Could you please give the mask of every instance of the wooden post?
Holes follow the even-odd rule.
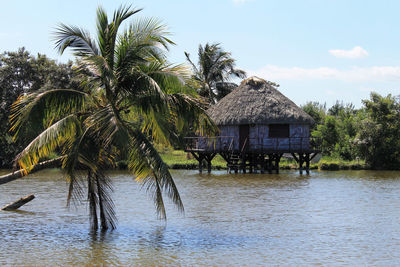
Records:
[[[271,174],[272,174],[273,156],[272,154],[268,154],[268,173]]]
[[[306,153],[306,158],[305,156],[306,164],[306,174],[309,175],[310,173],[310,153]]]
[[[279,174],[279,165],[282,154],[276,154],[275,157],[275,162],[276,174]]]
[[[299,153],[299,172],[302,176],[303,172],[303,164],[304,160],[303,153]]]
[[[252,173],[253,173],[254,158],[254,155],[251,155],[249,158],[249,172]]]
[[[15,210],[27,203],[34,199],[36,197],[32,194],[27,196],[26,196],[20,199],[5,206],[0,210],[8,211]]]
[[[265,161],[265,156],[266,155],[262,154],[260,160],[261,174],[264,174],[265,170],[266,160]]]
[[[244,175],[246,172],[246,161],[247,159],[245,154],[242,154],[241,157],[241,168]]]
[[[215,157],[216,153],[212,153],[208,154],[209,153],[204,153],[203,155],[202,153],[202,157],[207,163],[208,173],[211,173],[212,167],[212,159]]]
[[[199,171],[201,174],[203,169],[203,165],[204,155],[203,154],[199,154],[199,160],[198,158],[199,164]]]
[[[204,154],[203,153],[199,153],[198,156],[195,152],[191,151],[191,153],[194,157],[199,163],[199,172],[202,173],[203,163],[204,158]]]

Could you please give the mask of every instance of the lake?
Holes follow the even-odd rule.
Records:
[[[67,185],[60,170],[46,170],[22,179],[0,186],[0,207],[28,194],[35,194],[36,198],[16,212],[0,211],[0,265],[70,266],[74,265],[195,266],[324,265],[358,265],[391,266],[400,264],[400,172],[349,171],[327,172],[313,171],[309,177],[293,171],[283,171],[279,174],[228,174],[223,171],[200,175],[197,171],[172,171],[185,206],[185,214],[179,213],[171,204],[167,202],[167,222],[157,220],[153,203],[141,186],[126,172],[110,172],[114,187],[114,196],[118,219],[117,229],[103,234],[91,234],[89,229],[88,212],[86,205],[66,208]]]

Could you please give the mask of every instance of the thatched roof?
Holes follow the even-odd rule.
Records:
[[[242,81],[239,87],[226,96],[213,106],[209,108],[208,113],[217,125],[229,125],[252,124],[269,124],[273,123],[280,124],[291,124],[296,123],[313,124],[314,120],[293,102],[282,94],[275,88],[266,81],[257,77],[251,77]]]

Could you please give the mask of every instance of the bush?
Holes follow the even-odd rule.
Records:
[[[322,170],[339,170],[339,164],[335,162],[320,162],[319,165],[319,169]]]

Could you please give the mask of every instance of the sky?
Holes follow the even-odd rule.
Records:
[[[398,13],[400,9],[400,1],[370,0],[270,0],[163,0],[109,1],[75,0],[64,1],[54,0],[20,0],[16,1],[0,0],[0,53],[7,51],[14,51],[23,46],[33,54],[42,53],[60,62],[65,62],[73,57],[68,53],[60,56],[54,48],[54,31],[59,23],[78,26],[94,33],[96,9],[101,4],[111,16],[113,11],[121,5],[127,4],[142,9],[135,17],[156,17],[168,26],[172,40],[177,44],[169,50],[169,61],[173,63],[185,63],[184,51],[190,53],[192,60],[197,62],[197,51],[200,44],[217,43],[235,59],[237,68],[245,70],[249,76],[257,76],[280,84],[279,90],[297,104],[302,105],[310,101],[317,101],[330,107],[337,101],[352,103],[357,107],[362,106],[362,99],[368,99],[372,90],[383,95],[400,95],[400,17]]]

